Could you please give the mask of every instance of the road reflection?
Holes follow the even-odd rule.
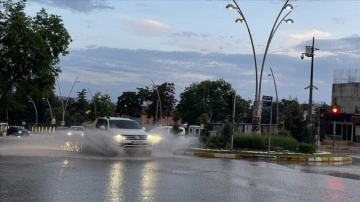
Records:
[[[346,190],[344,188],[343,179],[338,177],[329,176],[327,179],[327,185],[326,183],[327,189],[333,190],[328,193],[330,193],[327,197],[329,198],[325,201],[345,201],[349,198],[348,197]]]
[[[158,179],[157,172],[153,172],[155,171],[159,169],[159,168],[158,164],[153,163],[149,162],[146,162],[142,170],[141,177],[141,192],[142,196],[140,200],[146,202],[150,202],[154,201],[154,196],[156,191],[157,183]]]
[[[123,190],[124,190],[124,186],[123,182],[125,181],[123,178],[124,171],[123,170],[123,166],[121,162],[116,162],[111,165],[108,178],[107,194],[107,198],[106,201],[113,202],[123,201],[124,197],[124,193]]]

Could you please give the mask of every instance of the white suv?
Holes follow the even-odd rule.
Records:
[[[112,117],[98,117],[95,122],[95,128],[106,131],[106,133],[112,136],[113,140],[127,152],[137,150],[142,150],[150,154],[152,150],[152,145],[150,141],[150,136],[145,130],[145,128],[141,127],[137,121],[128,118]]]

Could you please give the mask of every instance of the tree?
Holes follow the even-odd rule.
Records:
[[[296,139],[299,141],[302,141],[302,138],[301,133],[305,127],[306,121],[304,117],[304,115],[300,105],[297,100],[288,100],[282,99],[282,103],[284,103],[284,119],[285,129],[290,131],[291,135]]]
[[[75,103],[73,104],[74,108],[73,115],[75,124],[79,124],[83,123],[86,119],[86,111],[88,108],[89,103],[88,102],[86,99],[86,95],[87,93],[86,89],[82,89],[81,91],[77,92],[77,99]]]
[[[227,95],[234,92],[234,90],[229,83],[221,79],[214,81],[207,80],[199,83],[194,83],[187,87],[186,87],[184,92],[180,94],[180,101],[176,108],[181,115],[182,121],[187,122],[191,125],[192,124],[196,124],[199,117],[201,117],[204,113],[208,114],[211,122],[224,122],[230,120],[232,113],[232,108],[227,107],[226,98]],[[239,96],[237,96],[236,99],[235,109],[237,120],[243,119],[240,117],[244,117],[246,113],[243,114],[244,111],[248,111],[249,106],[249,102],[245,101]]]
[[[116,107],[116,112],[120,115],[118,116],[137,117],[141,117],[141,112],[142,108],[141,108],[139,96],[135,93],[137,92],[123,92],[123,94],[122,95],[118,97],[118,99]]]
[[[174,83],[168,83],[166,82],[162,84],[157,86],[147,86],[144,88],[137,88],[138,90],[138,95],[141,103],[147,103],[148,107],[146,111],[147,115],[148,113],[148,118],[154,117],[158,117],[158,119],[162,116],[163,117],[170,113],[172,113],[175,105],[177,101],[175,98],[175,87]],[[162,112],[162,113],[160,116],[160,112]],[[160,106],[160,102],[161,104],[161,109]],[[160,101],[159,99],[160,96]]]
[[[96,102],[97,112],[99,116],[118,116],[116,112],[116,106],[115,104],[111,102],[111,99],[109,95],[105,94],[103,96],[100,92],[96,92],[94,96],[96,98]]]
[[[55,79],[62,70],[57,65],[60,61],[59,57],[68,54],[68,46],[71,42],[71,38],[58,15],[48,15],[44,8],[38,12],[35,17],[30,17],[25,14],[25,6],[26,0],[20,0],[14,4],[12,0],[0,1],[1,10],[0,11],[0,75],[0,106],[3,106],[2,111],[15,108],[16,101],[12,96],[12,92],[16,91],[26,95],[31,95],[35,100],[45,97],[50,94],[54,87]]]

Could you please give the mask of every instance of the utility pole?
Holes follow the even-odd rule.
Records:
[[[314,47],[314,42],[315,40],[313,36],[312,42],[312,46],[306,46],[305,49],[305,53],[302,53],[301,58],[302,59],[304,59],[304,55],[307,57],[311,57],[311,62],[310,79],[310,85],[304,89],[310,88],[309,89],[309,99],[308,114],[307,121],[309,125],[312,124],[312,106],[313,88],[317,89],[313,84],[313,77],[314,59],[314,50],[320,50]]]

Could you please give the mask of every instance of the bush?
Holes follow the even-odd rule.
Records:
[[[279,130],[277,134],[279,136],[287,137],[291,137],[291,135],[289,131],[283,130]]]
[[[281,147],[283,149],[292,151],[296,151],[296,150],[298,146],[298,141],[295,139],[289,136],[278,136],[276,135],[271,137],[271,144],[272,148],[275,147]]]
[[[312,154],[315,153],[316,149],[315,145],[311,144],[301,143],[300,145],[299,143],[298,150],[301,154],[302,153]]]
[[[315,137],[316,131],[315,127],[311,126],[312,125],[307,125],[307,127],[306,125],[301,133],[302,141],[302,142],[312,144],[316,143],[315,142]]]
[[[226,139],[225,137],[220,135],[215,135],[217,136],[211,136],[207,138],[206,143],[206,147],[212,149],[222,149],[226,147]]]
[[[206,139],[206,147],[208,148],[215,149],[215,148],[219,149],[223,149],[227,148],[228,149],[230,148],[231,134],[232,133],[231,126],[228,122],[227,124],[223,125],[220,130],[216,133],[216,136],[211,136]]]
[[[266,136],[262,136],[258,134],[244,134],[238,133],[234,135],[234,141],[233,143],[234,149],[258,149],[263,150],[267,148],[267,140]]]
[[[246,134],[236,133],[234,136],[234,149],[248,149],[263,150],[267,150],[268,148],[268,144],[269,136],[267,135],[253,134]],[[291,137],[287,137],[275,135],[271,137],[271,148],[274,148],[279,147],[283,149],[292,151],[296,151],[296,150],[298,146],[298,141],[295,139]]]

